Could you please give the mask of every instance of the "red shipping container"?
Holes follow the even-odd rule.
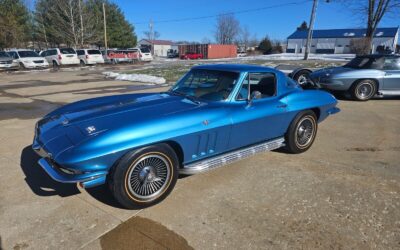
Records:
[[[189,52],[200,53],[202,54],[205,59],[231,58],[237,57],[237,46],[235,45],[231,45],[211,44],[192,44],[188,45],[180,45],[178,46],[179,50],[179,55],[182,55]]]

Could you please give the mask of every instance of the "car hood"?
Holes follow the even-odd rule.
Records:
[[[0,61],[9,61],[14,59],[10,57],[0,57]]]
[[[329,76],[334,74],[338,74],[347,72],[354,71],[354,69],[345,67],[328,67],[330,68],[325,68],[318,70],[314,71],[311,75],[311,77],[316,76]]]
[[[70,104],[60,108],[52,112],[39,121],[37,131],[40,135],[42,142],[53,140],[61,134],[69,134],[70,140],[75,144],[79,143],[84,137],[111,129],[121,127],[129,124],[146,121],[159,117],[167,116],[176,113],[185,111],[199,107],[205,104],[197,104],[180,96],[176,96],[165,93],[158,93],[155,94],[119,95],[85,100]]]
[[[21,61],[33,61],[42,60],[46,61],[44,57],[23,57],[25,58],[20,58]]]

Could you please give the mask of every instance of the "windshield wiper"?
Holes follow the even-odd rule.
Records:
[[[176,95],[184,97],[189,100],[198,105],[202,102],[198,101],[196,97],[189,95],[186,94],[175,90],[170,90],[169,92]]]

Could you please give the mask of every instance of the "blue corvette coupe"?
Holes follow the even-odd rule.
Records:
[[[282,72],[271,68],[246,65],[206,65],[194,67],[175,84],[169,91],[160,93],[131,94],[103,97],[85,100],[66,105],[48,114],[37,123],[32,147],[42,157],[38,163],[54,180],[65,183],[77,183],[86,188],[107,183],[116,200],[128,208],[146,207],[156,203],[165,198],[174,187],[179,174],[193,174],[224,165],[254,154],[283,147],[290,153],[301,153],[310,148],[316,136],[318,124],[330,115],[338,112],[337,101],[330,93],[316,90],[304,90]]]

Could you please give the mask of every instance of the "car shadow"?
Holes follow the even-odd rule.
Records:
[[[20,161],[20,165],[22,170],[25,175],[25,180],[32,192],[39,196],[51,196],[58,195],[62,197],[66,197],[74,195],[81,193],[75,184],[70,184],[60,183],[54,180],[41,168],[37,162],[41,158],[32,150],[31,145],[25,147],[22,151]]]
[[[111,206],[115,208],[123,209],[127,209],[123,207],[116,201],[111,192],[107,186],[108,185],[100,185],[102,186],[97,186],[92,188],[88,188],[87,187],[86,192],[95,199],[107,205]]]

